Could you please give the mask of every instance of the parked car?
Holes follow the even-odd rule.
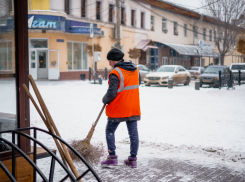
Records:
[[[200,79],[200,86],[204,85],[208,85],[212,87],[219,87],[219,71],[221,71],[221,86],[224,86],[230,78],[230,68],[225,65],[210,65],[212,66],[208,66],[204,72],[204,73],[198,76],[197,79]]]
[[[230,66],[230,70],[232,71],[234,80],[237,80],[238,81],[239,74],[238,71],[240,68],[241,72],[240,79],[243,80],[245,80],[245,63],[232,63]]]
[[[205,69],[204,68],[204,67],[203,67],[194,66],[190,67],[186,70],[190,72],[191,76],[191,78],[195,78],[196,79],[199,75],[203,73]]]
[[[143,82],[144,79],[146,74],[147,74],[151,71],[146,67],[147,66],[140,64],[135,65],[138,67],[140,71],[141,81]]]
[[[144,82],[145,86],[155,85],[166,86],[168,85],[168,79],[173,79],[173,83],[174,85],[179,84],[189,85],[189,84],[191,80],[191,74],[183,67],[179,65],[164,65],[158,68],[157,68],[155,72],[150,73],[145,76]]]

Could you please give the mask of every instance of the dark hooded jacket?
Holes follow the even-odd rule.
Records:
[[[102,100],[102,101],[104,104],[108,104],[114,100],[116,98],[119,85],[119,79],[115,74],[111,74],[109,78],[110,82],[109,83],[109,87],[106,94],[104,96]],[[114,65],[114,68],[119,67],[126,70],[130,71],[134,71],[138,68],[130,61],[122,61],[124,62],[120,62]],[[108,116],[108,121],[117,121],[115,122],[127,121],[140,120],[140,116],[131,116],[133,117],[121,118],[109,118]],[[141,82],[140,74],[139,77],[139,86]]]

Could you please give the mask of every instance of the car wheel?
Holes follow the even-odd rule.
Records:
[[[184,84],[185,85],[189,85],[190,81],[190,78],[188,77],[187,76],[186,81]]]

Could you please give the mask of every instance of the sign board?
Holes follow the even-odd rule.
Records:
[[[94,36],[94,28],[93,23],[90,23],[90,38],[93,38]]]
[[[93,57],[94,61],[96,62],[100,62],[101,60],[101,52],[94,52]]]
[[[28,28],[31,29],[37,28],[42,29],[57,29],[58,23],[59,22],[54,19],[52,19],[47,16],[48,17],[42,16],[44,17],[37,16],[37,19],[35,15],[31,16],[28,20]]]
[[[206,43],[205,44],[203,40],[199,40],[198,44],[199,48],[199,54],[203,56],[209,53],[212,53],[211,44]]]

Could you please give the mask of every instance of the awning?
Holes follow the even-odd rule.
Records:
[[[138,49],[140,49],[144,51],[147,51],[149,48],[158,49],[157,45],[156,47],[153,41],[149,39],[146,40],[143,40],[138,43],[135,48]]]
[[[202,50],[197,46],[190,45],[178,44],[158,42],[160,43],[168,46],[177,51],[180,55],[193,56],[211,57],[219,57],[219,54],[215,52],[212,50]]]
[[[141,50],[146,51],[150,48],[157,49],[159,48],[157,46],[153,46],[149,45],[150,46],[146,46]]]

